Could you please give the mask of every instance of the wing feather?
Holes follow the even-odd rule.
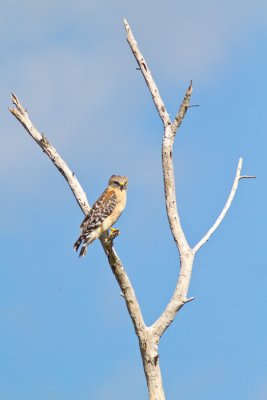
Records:
[[[81,226],[81,230],[83,234],[88,233],[98,228],[107,217],[112,213],[115,208],[117,201],[116,193],[112,190],[106,189],[97,201],[93,205],[91,209],[87,215],[82,222]]]

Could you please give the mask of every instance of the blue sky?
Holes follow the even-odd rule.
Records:
[[[129,176],[128,206],[118,224],[121,231],[116,246],[134,286],[146,323],[151,324],[163,310],[173,291],[179,269],[178,256],[169,229],[165,212],[160,154],[162,127],[149,93],[127,44],[122,19],[126,17],[152,72],[170,114],[173,118],[191,78],[194,85],[192,103],[201,107],[190,109],[176,139],[174,157],[179,212],[189,242],[193,246],[210,227],[223,207],[231,187],[239,156],[244,158],[243,173],[257,175],[257,180],[241,180],[236,197],[228,214],[219,229],[197,255],[189,294],[197,299],[185,306],[163,337],[160,347],[160,359],[167,398],[193,400],[265,400],[267,396],[267,358],[266,287],[267,283],[266,240],[267,169],[266,152],[267,104],[266,1],[230,1],[180,2],[169,0],[157,4],[151,1],[68,1],[15,1],[2,4],[0,17],[1,79],[0,101],[1,141],[0,175],[2,188],[1,205],[0,334],[0,400],[59,400],[146,399],[147,395],[137,341],[120,292],[98,242],[92,245],[85,259],[79,261],[71,248],[77,237],[82,215],[66,183],[32,140],[8,111],[12,90],[18,96],[35,124],[49,139],[76,174],[92,203],[104,189],[110,175],[117,172]]]

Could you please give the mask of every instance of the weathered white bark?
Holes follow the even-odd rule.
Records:
[[[162,379],[160,366],[159,361],[159,357],[158,348],[159,338],[154,332],[151,328],[146,328],[145,336],[139,336],[139,344],[143,365],[144,370],[147,382],[148,391],[150,400],[165,400],[165,396]]]
[[[159,341],[161,336],[173,321],[178,311],[188,302],[193,301],[193,297],[188,297],[188,293],[191,277],[195,253],[209,238],[219,226],[231,204],[235,195],[238,183],[241,178],[240,174],[242,161],[240,161],[234,183],[230,195],[222,212],[213,226],[193,250],[189,245],[182,227],[177,207],[175,185],[175,179],[173,161],[173,146],[177,130],[180,126],[190,105],[189,105],[193,89],[191,81],[178,112],[172,123],[153,77],[132,33],[131,29],[126,19],[124,19],[124,23],[128,42],[141,71],[152,96],[155,106],[163,123],[164,131],[162,146],[162,161],[166,207],[170,228],[180,256],[180,272],[174,292],[169,302],[161,315],[150,328],[154,341]],[[158,386],[153,385],[156,392],[155,397],[149,397],[159,399],[164,398],[163,388],[159,371]],[[150,388],[157,374],[153,374],[145,368],[148,388]],[[141,346],[142,357],[144,361],[144,351]],[[251,178],[251,176],[243,176],[242,178]],[[151,353],[154,350],[150,349]]]
[[[188,109],[192,92],[192,83],[191,81],[182,103],[173,122],[171,120],[146,62],[138,47],[128,23],[124,20],[128,42],[135,57],[149,89],[156,108],[163,123],[164,131],[162,146],[162,161],[166,209],[170,228],[180,256],[180,271],[174,293],[162,314],[150,327],[146,326],[133,287],[120,259],[113,246],[113,240],[106,241],[104,237],[100,239],[111,268],[120,287],[138,339],[150,400],[165,400],[165,397],[160,369],[158,347],[160,338],[164,332],[173,321],[178,311],[188,302],[194,299],[193,297],[188,298],[188,293],[195,254],[211,236],[221,223],[232,202],[236,192],[239,180],[243,178],[251,178],[251,176],[241,176],[242,161],[240,158],[234,183],[228,199],[220,215],[212,227],[193,249],[189,245],[181,225],[179,214],[177,209],[173,160],[173,146],[177,130],[180,126]],[[53,163],[68,183],[76,200],[85,215],[90,209],[85,193],[77,179],[64,160],[60,156],[56,150],[42,134],[35,128],[28,115],[16,96],[12,93],[12,100],[15,107],[9,110],[14,115]]]

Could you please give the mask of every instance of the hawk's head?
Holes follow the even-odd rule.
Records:
[[[127,190],[128,182],[128,178],[126,176],[116,175],[112,175],[109,180],[109,186],[116,188],[119,188],[121,190]]]

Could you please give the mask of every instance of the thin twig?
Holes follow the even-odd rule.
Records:
[[[239,180],[244,179],[255,179],[256,177],[257,176],[243,175],[239,177]]]
[[[244,176],[246,175],[241,176],[242,162],[242,158],[240,158],[238,164],[235,177],[231,191],[223,209],[222,210],[219,216],[213,225],[203,237],[195,246],[193,249],[194,254],[209,240],[211,236],[219,226],[223,220],[232,203],[236,193],[240,179],[249,178],[255,178],[255,176]]]
[[[182,103],[172,125],[173,131],[175,135],[177,130],[179,128],[184,118],[187,111],[190,106],[189,105],[193,89],[192,85],[192,81],[191,79],[190,84],[187,90]]]

